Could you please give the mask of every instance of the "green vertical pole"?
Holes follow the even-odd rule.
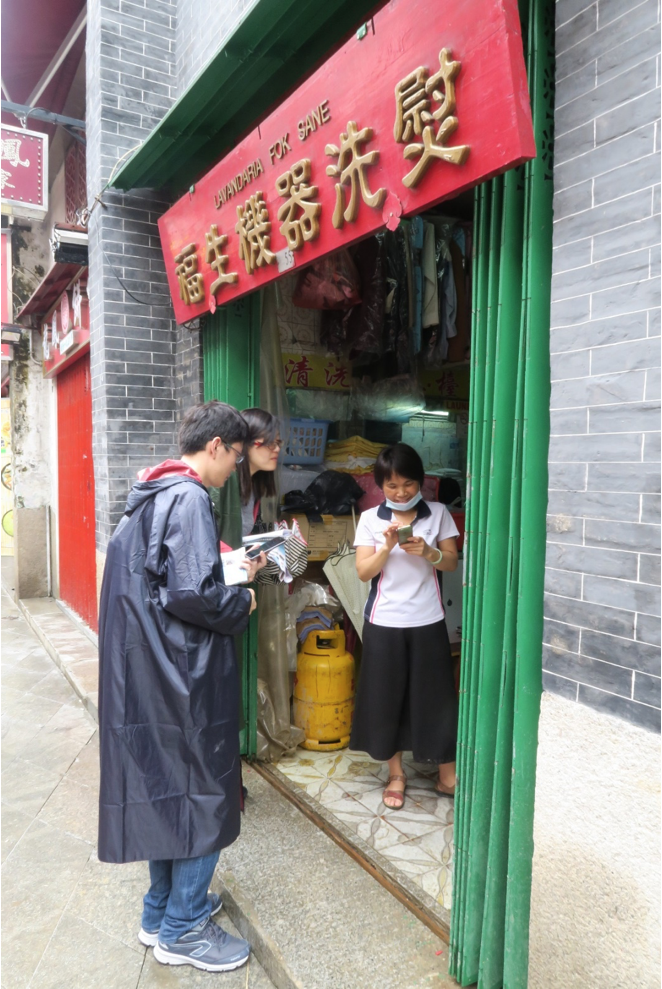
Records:
[[[467,506],[464,557],[465,563],[463,605],[463,639],[460,675],[460,704],[458,733],[457,768],[458,784],[455,802],[454,853],[454,877],[453,900],[457,907],[452,914],[450,958],[452,973],[456,972],[459,965],[458,947],[461,939],[459,933],[463,926],[465,903],[464,886],[470,817],[469,806],[473,765],[473,746],[470,739],[469,722],[469,699],[472,695],[472,681],[474,666],[471,660],[472,648],[471,631],[474,627],[476,565],[474,548],[478,541],[477,501],[480,484],[480,452],[482,448],[482,410],[484,386],[486,336],[484,329],[487,316],[488,256],[491,185],[485,184],[476,188],[473,259],[473,306],[472,387],[470,393],[468,458],[467,469]]]
[[[550,388],[550,322],[552,251],[553,193],[554,22],[554,7],[549,3],[532,3],[529,28],[530,84],[538,157],[527,165],[527,194],[529,201],[526,262],[527,266],[528,312],[526,343],[523,444],[521,539],[513,741],[512,790],[509,843],[509,878],[506,907],[504,985],[511,989],[523,989],[527,986],[535,779],[542,673],[543,596],[547,506]]]
[[[498,292],[500,273],[501,214],[503,207],[503,177],[493,180],[492,207],[488,253],[487,318],[485,328],[485,369],[482,412],[479,487],[477,499],[478,514],[477,537],[475,541],[475,595],[474,630],[470,660],[474,668],[469,708],[469,744],[472,751],[472,766],[470,778],[469,850],[466,875],[463,966],[460,975],[464,983],[475,981],[478,968],[484,882],[484,815],[491,790],[489,760],[490,738],[494,731],[489,708],[485,706],[490,697],[492,670],[488,669],[486,684],[484,617],[486,594],[489,531],[490,479],[494,438],[494,422],[495,377],[497,364]]]
[[[241,409],[260,405],[260,354],[261,294],[256,292],[216,310],[215,314],[207,317],[203,334],[203,365],[205,401],[217,399]],[[257,616],[253,613],[247,631],[238,641],[238,653],[241,663],[241,679],[244,725],[240,736],[241,754],[251,758],[255,757],[257,749],[257,647],[258,643]]]
[[[517,617],[506,609],[511,574],[513,533],[512,510],[517,484],[512,472],[515,444],[515,417],[520,345],[521,285],[524,201],[522,177],[519,168],[505,175],[500,254],[499,309],[494,417],[493,421],[494,441],[491,468],[484,616],[482,633],[485,641],[481,693],[481,716],[485,734],[483,756],[484,798],[485,812],[478,815],[477,831],[479,836],[473,847],[476,869],[485,882],[483,893],[478,974],[489,971],[485,984],[489,986],[501,977],[503,949],[503,920],[505,908],[505,886],[503,879],[505,869],[509,812],[510,753],[509,744],[512,734],[512,685],[508,691],[515,655],[508,656],[506,645],[510,631],[509,619],[514,624]]]

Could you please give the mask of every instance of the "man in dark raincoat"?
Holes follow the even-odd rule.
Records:
[[[181,458],[144,471],[128,496],[126,512],[109,543],[101,595],[99,633],[100,679],[99,712],[101,752],[99,859],[110,863],[149,860],[151,887],[145,897],[140,941],[153,946],[156,959],[167,964],[190,964],[210,972],[237,968],[249,958],[249,944],[226,933],[209,918],[221,908],[220,897],[207,891],[221,849],[236,840],[240,829],[239,683],[233,637],[245,630],[256,600],[251,588],[224,585],[213,511],[207,487],[221,487],[241,460],[248,431],[239,411],[215,400],[188,410],[179,432]],[[252,577],[255,566],[246,564]]]

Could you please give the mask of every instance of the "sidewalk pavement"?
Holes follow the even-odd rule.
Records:
[[[219,984],[225,989],[273,989],[273,985],[253,954],[247,967],[216,977],[188,967],[174,969],[160,965],[138,941],[142,897],[149,881],[146,862],[119,866],[100,863],[96,855],[98,800],[98,756],[97,725],[28,626],[4,590],[2,596],[2,989],[191,989]],[[225,912],[215,919],[232,933],[238,934]]]
[[[212,887],[224,897],[223,926],[240,932],[254,946],[249,969],[217,976],[160,966],[135,940],[147,878],[146,863],[110,867],[98,861],[95,853],[98,786],[98,749],[95,720],[98,658],[94,642],[50,598],[20,602],[20,613],[3,592],[3,603],[10,611],[2,625],[9,630],[3,642],[3,703],[8,709],[3,731],[3,906],[4,940],[2,989],[108,989],[210,986],[294,989],[451,989],[458,984],[447,975],[448,948],[443,942],[249,765],[243,766],[248,795],[240,838],[222,854]]]

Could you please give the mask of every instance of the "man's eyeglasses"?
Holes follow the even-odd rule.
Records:
[[[253,443],[253,447],[258,449],[262,447],[266,447],[270,451],[274,452],[281,449],[283,445],[283,441],[279,438],[275,440],[270,442],[258,440]]]
[[[239,454],[235,448],[231,445],[225,442],[226,441],[221,441],[228,453],[230,452],[234,453],[235,457],[235,463],[239,464],[243,462],[245,458],[244,454]]]

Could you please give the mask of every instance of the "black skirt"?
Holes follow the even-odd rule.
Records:
[[[365,622],[363,633],[363,650],[350,743],[351,749],[367,752],[377,761],[387,761],[400,751],[412,751],[415,762],[449,763],[455,760],[457,728],[458,700],[455,688],[449,640],[445,620],[419,627],[399,628],[380,626]]]

